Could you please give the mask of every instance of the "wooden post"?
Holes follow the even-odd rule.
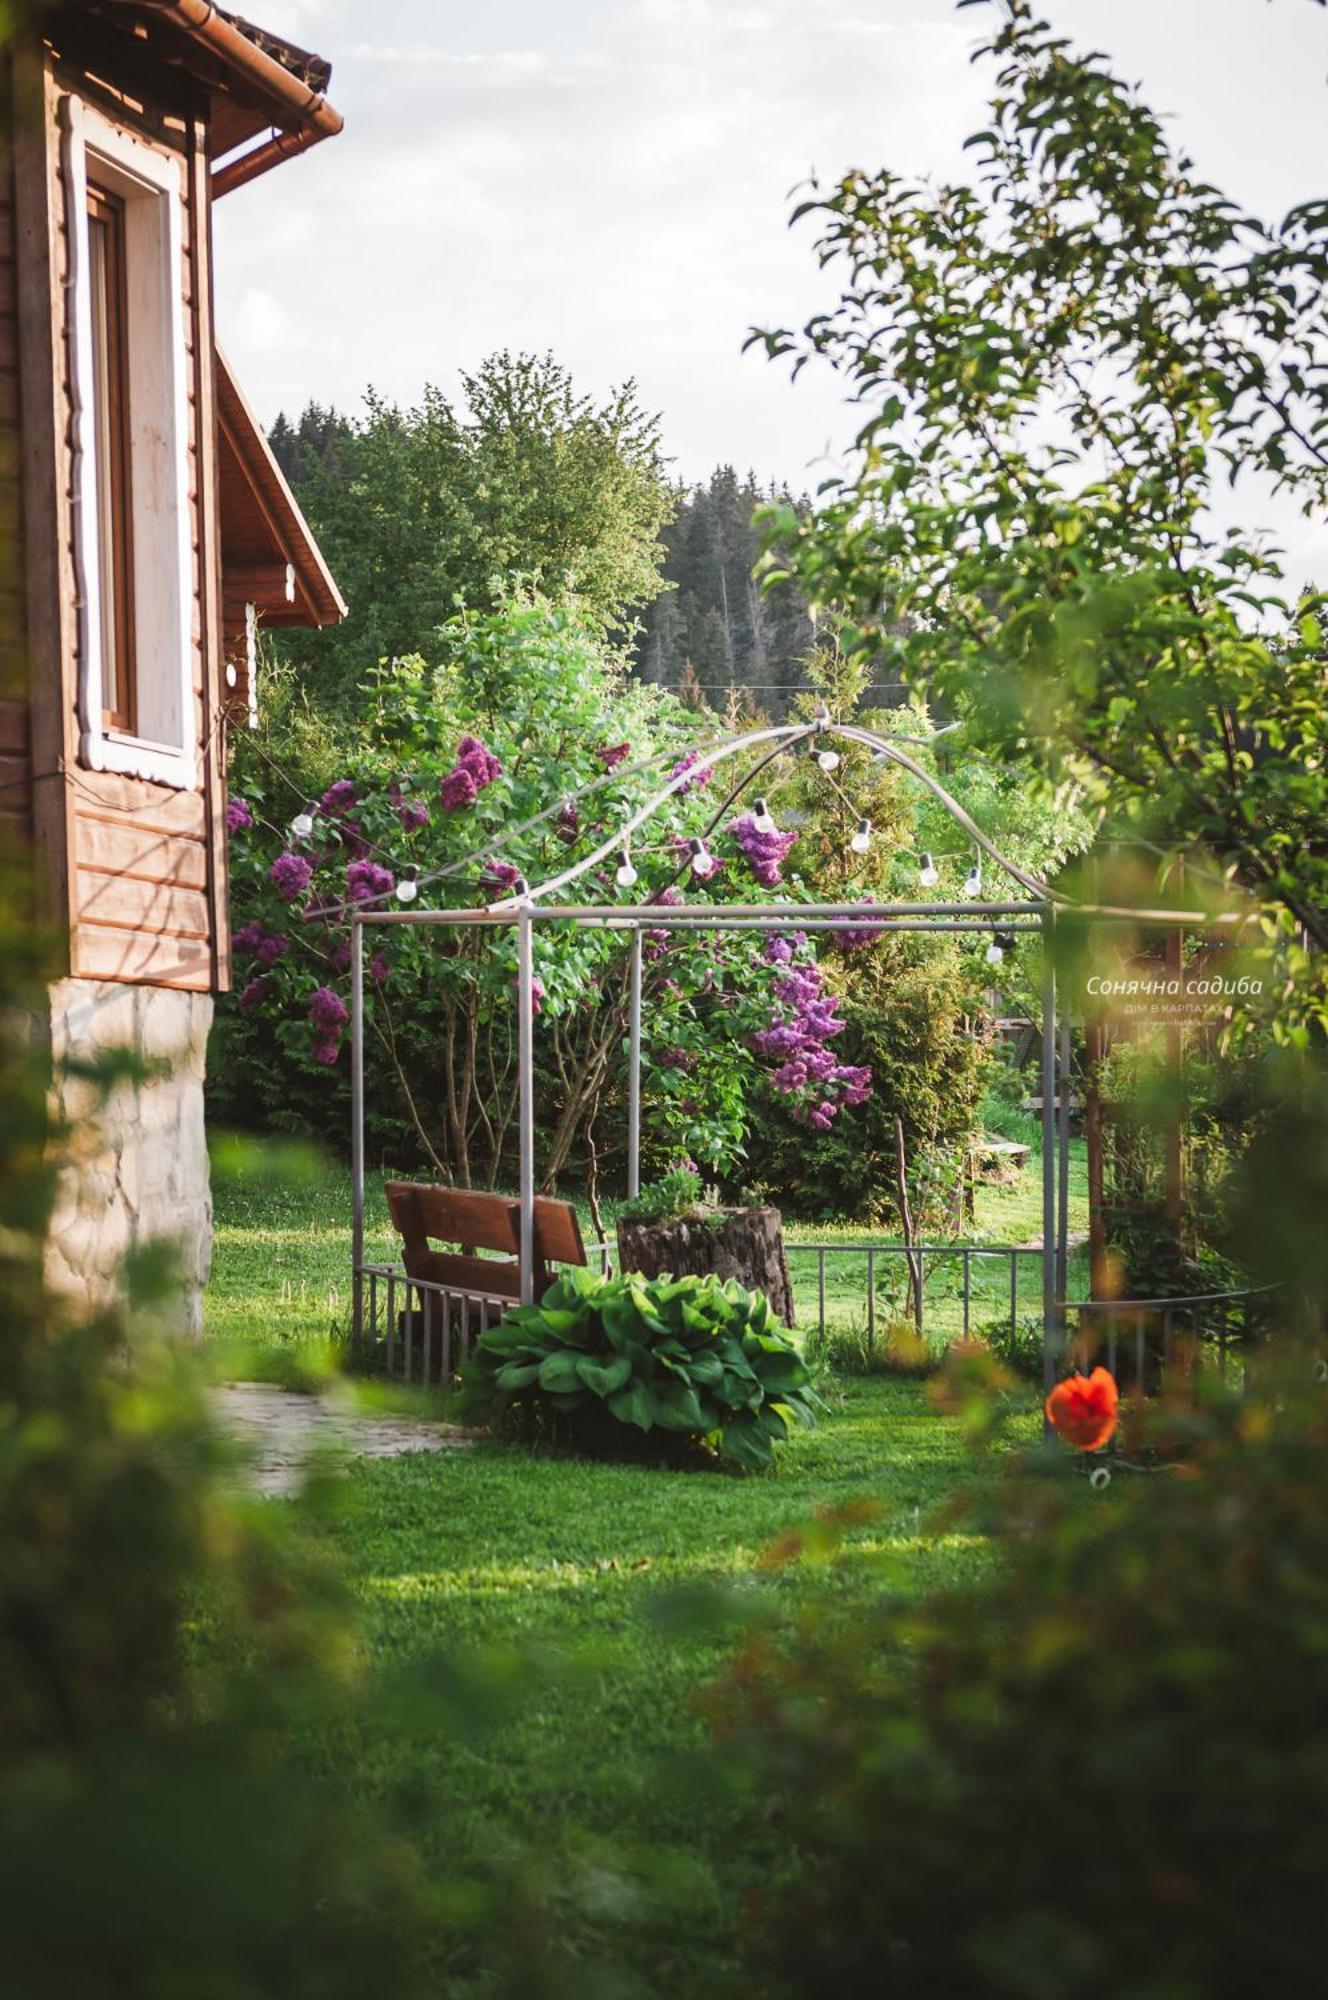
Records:
[[[1105,1200],[1103,1109],[1101,1070],[1106,1051],[1106,1031],[1100,1018],[1085,1023],[1085,1134],[1089,1223],[1090,1294],[1094,1301],[1108,1296],[1108,1269]]]

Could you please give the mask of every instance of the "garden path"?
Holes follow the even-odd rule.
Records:
[[[293,1392],[265,1382],[238,1382],[213,1391],[214,1408],[222,1426],[253,1456],[248,1476],[261,1494],[283,1498],[299,1490],[311,1457],[340,1467],[351,1457],[377,1458],[464,1448],[474,1436],[459,1426],[405,1416],[356,1410],[341,1399]]]

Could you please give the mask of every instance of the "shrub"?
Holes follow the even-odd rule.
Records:
[[[1044,1355],[1044,1327],[1040,1314],[1024,1313],[1012,1323],[1009,1315],[984,1322],[974,1328],[974,1337],[980,1341],[1016,1376],[1029,1382],[1040,1383],[1043,1377]]]
[[[827,1326],[823,1332],[814,1334],[808,1344],[810,1361],[835,1373],[850,1376],[881,1376],[897,1379],[921,1379],[934,1375],[943,1363],[944,1350],[929,1346],[910,1318],[899,1316],[879,1321],[873,1330],[860,1318],[845,1326]]]
[[[612,1454],[625,1448],[624,1427],[673,1439],[713,1440],[724,1457],[745,1469],[763,1469],[772,1462],[772,1444],[787,1435],[792,1420],[811,1426],[816,1402],[803,1356],[771,1316],[765,1297],[714,1277],[647,1280],[628,1274],[607,1278],[574,1269],[558,1279],[538,1305],[517,1308],[480,1339],[467,1372],[467,1401],[471,1414],[534,1434],[562,1435],[579,1448]]]
[[[1119,2000],[1143,1994],[1230,2000],[1256,1989],[1292,1993],[1318,1984],[1323,1942],[1322,1885],[1328,1852],[1328,1512],[1324,1504],[1328,1411],[1303,1349],[1268,1392],[1204,1412],[1170,1407],[1141,1422],[1185,1475],[1119,1476],[1098,1494],[1057,1444],[1048,1477],[1030,1462],[991,1496],[991,1525],[1004,1531],[1004,1562],[986,1581],[904,1609],[889,1602],[847,1629],[828,1603],[782,1644],[764,1629],[713,1696],[729,1770],[745,1767],[755,1811],[784,1861],[754,1911],[750,1990],[793,1996],[818,1993],[964,1994],[971,2000]],[[1066,1855],[1094,1858],[1093,1882],[1066,1875]]]

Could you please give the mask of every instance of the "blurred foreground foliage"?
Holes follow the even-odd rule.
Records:
[[[438,1990],[430,1966],[483,1961],[491,1990],[542,1991],[537,1943],[505,1986],[504,1955],[481,1892],[449,1893],[427,1878],[391,1801],[372,1811],[316,1772],[295,1748],[313,1732],[335,1741],[372,1700],[378,1724],[466,1734],[484,1719],[444,1661],[430,1661],[409,1690],[372,1681],[347,1595],[312,1537],[297,1531],[287,1510],[243,1495],[233,1454],[213,1426],[196,1362],[177,1334],[171,1300],[179,1295],[168,1258],[142,1255],[125,1274],[123,1304],[88,1317],[47,1295],[42,1276],[43,1243],[63,1137],[47,1128],[48,1061],[39,1032],[45,968],[23,881],[7,875],[0,887],[0,1701],[0,1882],[4,1882],[4,1993],[15,1996],[124,1996],[346,2000],[383,1989],[402,1996]],[[520,1935],[520,1887],[493,1872],[508,1937]]]
[[[749,1912],[752,1988],[777,1995],[866,1992],[992,2000],[1208,2000],[1313,1987],[1327,1935],[1321,1888],[1328,1855],[1328,1400],[1311,1353],[1298,1343],[1280,1353],[1242,1401],[1161,1403],[1127,1435],[1118,1469],[1109,1485],[1093,1491],[1057,1441],[946,1525],[982,1525],[1003,1537],[1009,1559],[994,1581],[848,1623],[806,1608],[791,1630],[757,1629],[710,1698],[723,1760],[769,1823],[773,1876]],[[991,1387],[969,1360],[954,1391],[980,1425]],[[833,1521],[771,1553],[778,1562],[824,1555]]]

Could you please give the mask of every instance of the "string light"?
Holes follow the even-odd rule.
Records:
[[[819,767],[823,772],[830,773],[837,769],[841,761],[839,753],[833,749],[822,748],[814,750],[813,755]]]
[[[396,886],[396,897],[403,905],[412,903],[417,899],[419,868],[412,863],[403,872]]]
[[[939,881],[939,871],[935,865],[931,852],[923,852],[919,874],[919,881],[921,886],[925,888],[934,887]]]
[[[621,888],[627,889],[635,885],[638,879],[638,873],[632,863],[628,848],[624,846],[621,852],[620,862],[615,874],[616,884]]]
[[[699,837],[692,837],[689,843],[691,855],[691,872],[699,879],[706,879],[714,872],[715,862],[703,839]]]
[[[963,895],[968,898],[975,898],[981,895],[982,885],[981,865],[979,860],[975,858],[963,885]]]
[[[308,806],[294,816],[290,824],[290,835],[296,842],[308,840],[314,832],[314,815],[318,807],[311,801]]]
[[[1002,945],[994,936],[986,948],[985,957],[986,963],[994,967],[1000,965],[1003,960],[1004,952]]]
[[[1007,954],[1012,954],[1017,946],[1017,937],[1015,933],[1006,931],[995,931],[985,953],[987,963],[993,966],[999,965]]]
[[[865,854],[870,850],[872,834],[872,824],[869,818],[864,817],[859,820],[857,828],[849,843],[850,849],[857,854]]]
[[[769,810],[765,797],[758,797],[754,802],[754,809],[752,823],[755,831],[764,835],[774,834],[777,830],[776,823]]]

